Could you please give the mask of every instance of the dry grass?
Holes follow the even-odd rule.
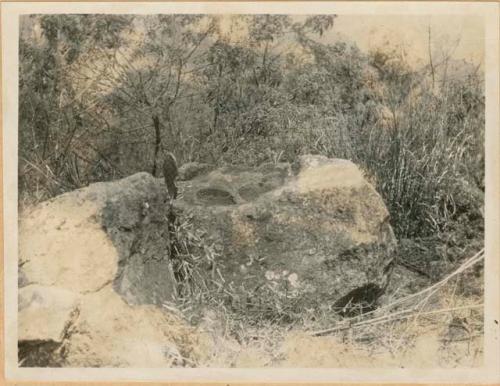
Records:
[[[467,286],[483,288],[482,273],[474,275],[471,271],[476,270],[484,260],[484,250],[481,250],[439,281],[413,294],[397,298],[396,294],[387,297],[387,303],[375,310],[356,317],[339,320],[339,316],[326,313],[317,313],[313,316],[305,310],[299,320],[296,313],[290,316],[294,323],[283,324],[254,314],[240,313],[226,306],[223,300],[212,292],[204,294],[205,303],[201,306],[190,300],[185,300],[183,313],[207,335],[212,343],[207,348],[205,359],[195,366],[210,367],[378,367],[384,366],[413,367],[444,367],[479,366],[482,360],[483,334],[483,297],[481,291],[467,292]],[[237,294],[225,293],[228,297]],[[331,327],[317,329],[326,325]]]
[[[316,336],[324,335],[348,328],[356,328],[366,326],[371,326],[391,322],[398,319],[417,318],[424,315],[443,313],[469,308],[481,308],[483,304],[476,304],[436,310],[432,310],[424,311],[434,296],[445,287],[448,282],[476,264],[484,260],[484,249],[472,257],[468,259],[457,269],[438,282],[423,290],[397,300],[371,312],[366,313],[360,316],[343,320],[338,326],[329,329],[313,332],[311,335]],[[403,310],[399,310],[402,306]]]

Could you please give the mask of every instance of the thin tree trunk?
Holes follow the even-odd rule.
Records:
[[[154,160],[153,163],[152,175],[156,177],[158,160],[158,155],[161,145],[161,138],[160,123],[158,115],[154,115],[153,118],[153,123],[155,134]]]

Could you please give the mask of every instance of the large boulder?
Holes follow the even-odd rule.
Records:
[[[388,213],[381,198],[352,162],[305,155],[293,166],[287,163],[267,164],[257,168],[229,167],[214,169],[206,165],[190,165],[179,184],[180,195],[171,208],[167,190],[162,179],[139,173],[121,180],[97,184],[56,197],[22,214],[19,223],[19,356],[24,366],[128,366],[139,367],[189,365],[203,362],[204,348],[215,346],[204,333],[190,326],[166,305],[178,298],[183,279],[176,270],[182,255],[171,254],[181,242],[172,230],[179,229],[189,223],[200,237],[193,250],[209,245],[212,252],[211,259],[206,259],[206,282],[217,270],[226,289],[230,300],[258,312],[268,312],[255,304],[279,298],[281,308],[288,301],[310,307],[327,304],[344,306],[350,304],[356,294],[380,296],[387,282],[387,274],[395,241],[388,219]],[[195,274],[204,275],[202,263]],[[243,294],[251,294],[250,299],[243,299]]]
[[[43,203],[20,216],[19,229],[19,269],[18,334],[20,363],[24,366],[132,367],[189,365],[186,358],[197,358],[197,348],[202,346],[203,337],[177,316],[160,307],[163,302],[175,299],[176,287],[168,254],[169,236],[166,220],[168,210],[166,189],[159,180],[146,173],[140,173],[119,181],[94,184],[86,188],[65,194]]]
[[[301,157],[297,165],[292,166],[286,163],[266,164],[258,168],[228,166],[194,178],[182,184],[180,198],[174,203],[179,217],[190,217],[196,227],[204,232],[205,242],[217,245],[221,256],[218,267],[228,286],[243,288],[252,298],[243,300],[254,310],[269,293],[269,283],[276,285],[276,293],[284,287],[290,300],[295,304],[302,302],[310,307],[327,304],[341,306],[356,300],[348,294],[367,294],[374,299],[381,295],[386,285],[395,239],[389,223],[389,214],[380,196],[366,180],[356,165],[349,161],[309,155]]]
[[[93,184],[86,188],[67,193],[45,202],[20,217],[20,285],[35,284],[57,287],[84,293],[96,291],[110,284],[131,304],[141,304],[148,303],[161,305],[165,300],[172,300],[175,294],[175,282],[168,254],[170,242],[167,226],[168,202],[167,190],[161,182],[147,173],[139,173],[122,180]]]
[[[197,331],[176,315],[151,305],[128,305],[109,285],[96,292],[82,294],[55,287],[30,285],[19,290],[18,336],[19,357],[21,365],[31,367],[157,367],[188,366],[205,357],[204,349],[208,342],[205,336]]]

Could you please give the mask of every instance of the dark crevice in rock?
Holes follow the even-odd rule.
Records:
[[[393,270],[396,263],[396,259],[391,259],[382,270],[382,276],[378,284],[373,283],[369,283],[355,289],[343,296],[334,303],[333,309],[340,315],[344,317],[351,317],[375,310],[378,306],[378,300],[386,291],[389,285]]]
[[[177,293],[181,284],[189,279],[188,274],[183,268],[182,260],[180,259],[179,252],[180,250],[179,241],[175,230],[178,225],[177,220],[177,216],[173,208],[170,204],[167,216],[167,228],[169,240],[169,253],[170,259],[172,263],[172,268],[175,281],[177,285]]]
[[[75,307],[65,325],[60,340],[56,341],[50,339],[46,340],[22,340],[18,341],[18,362],[20,367],[64,367],[66,350],[66,343],[70,340],[71,336],[74,332],[74,328],[80,314],[79,308]]]
[[[97,288],[92,290],[84,291],[80,292],[83,294],[95,293],[100,291],[106,287],[114,282],[114,280],[109,280],[107,281],[106,281],[101,285]]]
[[[21,268],[23,266],[19,265],[21,266],[18,266],[18,288],[20,288],[33,284],[38,284],[33,281],[30,281],[24,272]]]
[[[61,343],[50,340],[48,341],[18,341],[18,362],[20,367],[61,367],[63,362],[58,350],[61,345]]]
[[[122,296],[128,304],[152,304],[161,305],[166,301],[170,301],[175,297],[176,285],[172,275],[171,248],[172,243],[170,239],[172,234],[169,228],[170,206],[167,202],[167,192],[165,187],[152,178],[145,186],[136,191],[132,189],[121,193],[120,199],[111,199],[107,200],[100,217],[100,223],[118,252],[118,268],[113,283],[114,290]]]
[[[339,299],[334,303],[333,308],[338,314],[344,317],[351,317],[372,311],[377,308],[377,301],[384,292],[384,288],[382,288],[376,284],[372,283],[368,283],[351,291]]]

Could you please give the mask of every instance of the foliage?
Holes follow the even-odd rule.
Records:
[[[448,67],[451,59],[420,68],[410,66],[401,52],[387,48],[365,53],[349,42],[325,43],[321,36],[334,27],[335,15],[295,18],[283,15],[241,15],[223,19],[209,15],[122,16],[118,15],[37,15],[24,17],[20,42],[19,185],[21,196],[31,200],[39,200],[97,181],[113,179],[143,170],[156,173],[159,154],[164,149],[174,152],[179,162],[194,161],[256,165],[265,161],[294,161],[299,154],[312,153],[350,159],[359,164],[381,193],[391,212],[393,226],[400,237],[437,237],[446,241],[463,239],[467,232],[467,224],[472,224],[478,239],[482,236],[482,210],[484,190],[484,80],[480,71],[467,63],[460,64],[461,73],[454,76]]]
[[[85,92],[78,93],[73,86],[73,79],[69,78],[67,68],[90,50],[99,47],[113,48],[122,44],[120,33],[130,26],[131,18],[122,16],[84,15],[79,16],[80,23],[74,23],[75,17],[66,15],[43,15],[41,16],[28,16],[21,18],[19,102],[19,187],[21,192],[27,191],[32,194],[40,193],[42,197],[51,196],[82,185],[87,182],[81,171],[81,163],[86,164],[90,173],[95,173],[106,159],[104,153],[87,142],[91,136],[86,127],[93,116],[85,104]],[[109,177],[109,173],[98,175],[102,178]],[[36,25],[41,33],[37,33]]]

